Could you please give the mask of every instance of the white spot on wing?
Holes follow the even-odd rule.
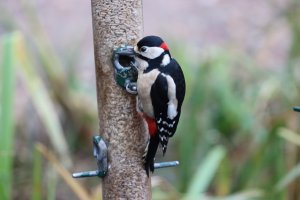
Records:
[[[163,139],[161,135],[159,135],[160,140],[163,141]]]
[[[176,108],[174,104],[169,104],[168,107],[168,118],[170,119],[174,119],[177,115],[177,109],[176,111],[177,107]]]
[[[167,137],[164,135],[159,135],[160,141],[162,142],[167,141]]]
[[[156,122],[159,124],[161,123],[162,119],[163,118],[158,118],[160,119]]]
[[[165,121],[162,122],[163,125],[167,125],[169,128],[173,128],[173,127],[175,123],[175,121],[172,122],[174,123],[169,123]]]

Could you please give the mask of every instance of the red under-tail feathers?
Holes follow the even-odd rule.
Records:
[[[150,137],[155,136],[153,135],[157,134],[157,128],[155,119],[151,118],[144,114],[143,113],[143,117],[147,123],[148,127],[148,129]]]
[[[143,113],[143,117],[147,123],[148,127],[149,135],[150,135],[150,139],[144,156],[144,160],[145,164],[144,164],[147,175],[149,178],[149,169],[152,173],[154,170],[154,160],[159,144],[159,137],[157,131],[157,127],[155,119],[151,118],[144,114]]]

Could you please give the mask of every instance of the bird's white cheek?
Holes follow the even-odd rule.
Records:
[[[164,51],[165,50],[159,47],[149,47],[147,52],[144,54],[147,54],[143,56],[147,57],[151,59],[154,59],[160,56]]]

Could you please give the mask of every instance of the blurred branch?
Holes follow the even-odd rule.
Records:
[[[300,146],[300,135],[291,130],[290,130],[287,128],[280,128],[278,131],[278,135],[287,141],[298,146]]]
[[[44,67],[45,73],[50,85],[49,89],[53,90],[52,94],[56,100],[62,107],[65,111],[66,117],[73,127],[75,127],[72,131],[79,130],[83,128],[91,129],[92,125],[96,122],[95,119],[97,118],[96,105],[92,106],[85,106],[88,105],[93,105],[94,103],[91,98],[79,92],[73,92],[69,89],[66,73],[62,63],[57,54],[54,50],[50,40],[41,23],[37,14],[37,11],[33,2],[31,1],[23,1],[22,6],[23,7],[31,27],[34,30],[35,34],[30,36],[33,41],[33,43],[37,50],[38,55],[41,60]],[[90,132],[94,130],[89,130]]]
[[[199,166],[197,171],[192,179],[186,195],[183,199],[193,199],[195,198],[206,191],[212,180],[220,164],[226,153],[226,150],[221,146],[217,146],[211,150],[207,155],[200,166]]]
[[[299,178],[300,174],[300,163],[298,164],[291,169],[275,186],[275,188],[278,192],[279,191],[286,189],[289,184],[290,184],[298,178]]]
[[[65,169],[59,162],[53,153],[49,150],[42,144],[41,143],[37,143],[35,146],[36,149],[51,163],[53,167],[62,178],[72,190],[78,197],[81,200],[90,200],[91,198],[88,194],[86,190],[74,179],[70,176],[70,172]]]
[[[175,187],[163,178],[158,176],[152,176],[151,182],[152,190],[154,190],[154,192],[153,199],[168,199],[177,200],[181,199],[182,194],[177,191]],[[157,194],[155,193],[158,193],[158,196]],[[159,193],[157,192],[158,191],[159,191]],[[163,194],[165,195],[162,195]]]
[[[20,33],[18,36],[18,41],[16,44],[16,50],[15,52],[17,60],[21,66],[21,73],[27,86],[28,90],[31,95],[31,98],[38,114],[39,114],[42,121],[47,130],[48,136],[51,141],[53,146],[60,156],[60,158],[64,165],[70,167],[72,162],[70,156],[67,142],[64,135],[63,130],[59,121],[59,118],[54,105],[50,98],[42,81],[38,74],[37,75],[35,71],[32,66],[31,60],[28,56],[27,51],[24,40]]]
[[[248,190],[240,192],[224,197],[215,197],[203,196],[202,195],[201,200],[254,200],[263,199],[264,197],[264,192],[262,190],[258,189],[251,189],[253,190]],[[197,200],[196,198],[195,200]]]

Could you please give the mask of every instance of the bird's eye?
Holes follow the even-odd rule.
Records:
[[[142,52],[144,52],[148,49],[144,46],[140,48],[141,53]]]

